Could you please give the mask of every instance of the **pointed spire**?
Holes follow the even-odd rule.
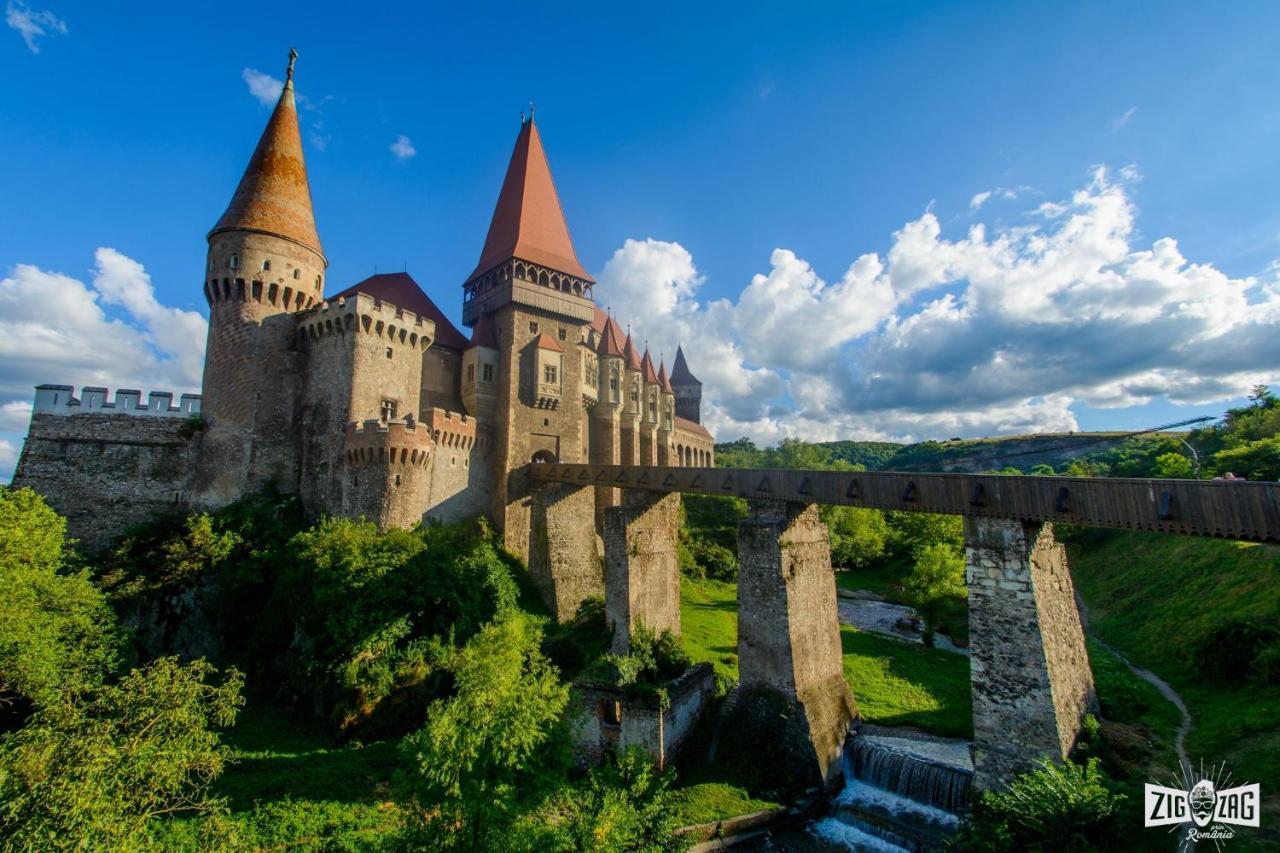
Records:
[[[673,384],[688,385],[701,385],[702,383],[693,375],[689,369],[683,352],[682,347],[678,347],[673,367],[670,378]]]
[[[472,337],[465,349],[470,349],[474,347],[485,347],[496,350],[498,346],[492,320],[490,314],[482,314],[473,331]]]
[[[624,356],[626,360],[626,365],[628,369],[637,370],[641,370],[641,363],[633,342],[632,336],[629,330],[628,331],[624,346]]]
[[[597,352],[601,356],[625,357],[623,345],[619,340],[619,330],[612,318],[608,316],[601,334],[601,339],[597,348]]]
[[[286,81],[278,101],[228,207],[209,234],[230,230],[246,230],[264,232],[292,240],[323,255],[323,251],[316,227],[301,141],[293,87],[293,66],[298,53],[291,49]]]
[[[669,380],[665,367],[665,360],[663,360],[660,366],[657,377],[658,383],[662,391],[666,393],[670,393],[674,394],[674,390]]]
[[[506,261],[516,257],[589,281],[594,281],[578,261],[531,108],[531,114],[522,124],[508,167],[478,265],[469,279],[481,274]]]
[[[658,383],[658,377],[654,369],[653,362],[647,347],[642,359],[641,368],[644,382],[648,384],[654,384]]]

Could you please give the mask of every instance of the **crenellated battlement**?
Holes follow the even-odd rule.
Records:
[[[426,467],[435,444],[431,430],[408,415],[404,420],[383,421],[375,419],[349,423],[345,431],[345,449],[347,460],[352,465],[369,464],[408,465],[414,467]]]
[[[442,448],[454,448],[465,451],[470,451],[477,441],[477,423],[475,419],[467,415],[434,407],[427,415],[426,425],[431,431],[436,445]]]
[[[435,321],[362,293],[322,303],[298,315],[299,333],[305,340],[316,341],[328,336],[361,332],[414,348],[428,349],[436,337]]]
[[[76,397],[74,386],[66,385],[43,384],[36,387],[33,415],[67,416],[85,414],[183,418],[198,416],[201,412],[202,396],[197,394],[180,394],[178,406],[173,406],[173,392],[152,391],[143,405],[141,390],[117,389],[113,400],[109,398],[110,390],[102,387],[82,387],[80,398]]]

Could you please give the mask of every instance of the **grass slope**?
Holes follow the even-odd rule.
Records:
[[[1237,780],[1260,781],[1264,797],[1264,825],[1280,820],[1280,687],[1216,683],[1195,670],[1193,654],[1200,636],[1222,621],[1242,617],[1280,619],[1280,551],[1268,546],[1205,539],[1148,534],[1091,532],[1073,537],[1068,550],[1074,579],[1090,610],[1093,631],[1133,661],[1165,678],[1185,699],[1195,722],[1186,745],[1194,763],[1203,758],[1206,765],[1225,762]]]
[[[841,633],[844,656],[844,671],[866,721],[894,725],[910,725],[944,736],[967,737],[972,733],[968,659],[962,656],[870,634],[843,625]],[[682,579],[682,630],[685,647],[696,661],[708,661],[726,678],[737,680],[737,604],[735,584]]]

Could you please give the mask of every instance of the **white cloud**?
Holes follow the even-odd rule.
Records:
[[[1133,117],[1136,112],[1136,106],[1129,108],[1120,116],[1113,120],[1112,125],[1112,130],[1118,130],[1127,124]]]
[[[18,451],[15,445],[9,440],[0,438],[0,484],[9,484],[12,479],[18,456]]]
[[[283,89],[283,81],[252,68],[245,67],[242,72],[242,78],[248,87],[250,94],[264,106],[273,107],[279,99]]]
[[[67,25],[48,10],[33,10],[21,0],[9,0],[6,6],[6,25],[20,34],[31,53],[39,54],[38,39],[48,36],[68,33]]]
[[[998,187],[994,189],[980,192],[971,197],[969,207],[971,211],[977,211],[987,202],[993,198],[1008,200],[1013,200],[1034,189],[1028,186],[1019,186],[1017,187]]]
[[[202,374],[207,323],[199,313],[162,305],[157,299],[149,276],[142,265],[112,248],[98,248],[90,286],[73,277],[19,263],[0,282],[0,441],[15,447],[22,441],[35,385],[45,383],[134,388],[144,390],[199,391]],[[6,468],[0,452],[0,481],[7,481],[12,465]],[[105,308],[116,308],[119,316],[111,317]]]
[[[401,133],[389,147],[389,149],[397,159],[404,160],[410,159],[416,155],[417,151],[413,146],[409,137]]]
[[[990,199],[994,192],[989,190],[975,194],[970,201],[969,206],[971,210],[977,210]]]
[[[1137,171],[1124,168],[1117,177],[1098,167],[1086,185],[1064,200],[1040,204],[1016,227],[997,229],[976,223],[960,238],[948,238],[932,209],[895,232],[885,255],[863,253],[836,282],[826,283],[808,263],[786,248],[773,250],[769,272],[755,275],[733,299],[699,300],[702,279],[689,252],[674,242],[627,240],[600,273],[597,298],[668,356],[682,342],[693,370],[704,383],[705,419],[723,440],[745,434],[766,442],[789,436],[817,439],[864,437],[911,439],[1077,429],[1073,406],[1122,407],[1163,399],[1179,404],[1205,404],[1243,395],[1252,384],[1280,379],[1280,285],[1272,279],[1232,278],[1209,264],[1189,262],[1171,237],[1139,246],[1132,191]],[[1012,199],[1027,188],[991,190]]]

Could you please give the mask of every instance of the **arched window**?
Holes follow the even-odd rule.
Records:
[[[238,260],[238,255],[232,254],[229,260],[229,268],[234,270],[238,268],[239,265]]]
[[[271,271],[271,263],[269,259],[264,259],[262,262],[262,267],[261,267],[263,271]]]

